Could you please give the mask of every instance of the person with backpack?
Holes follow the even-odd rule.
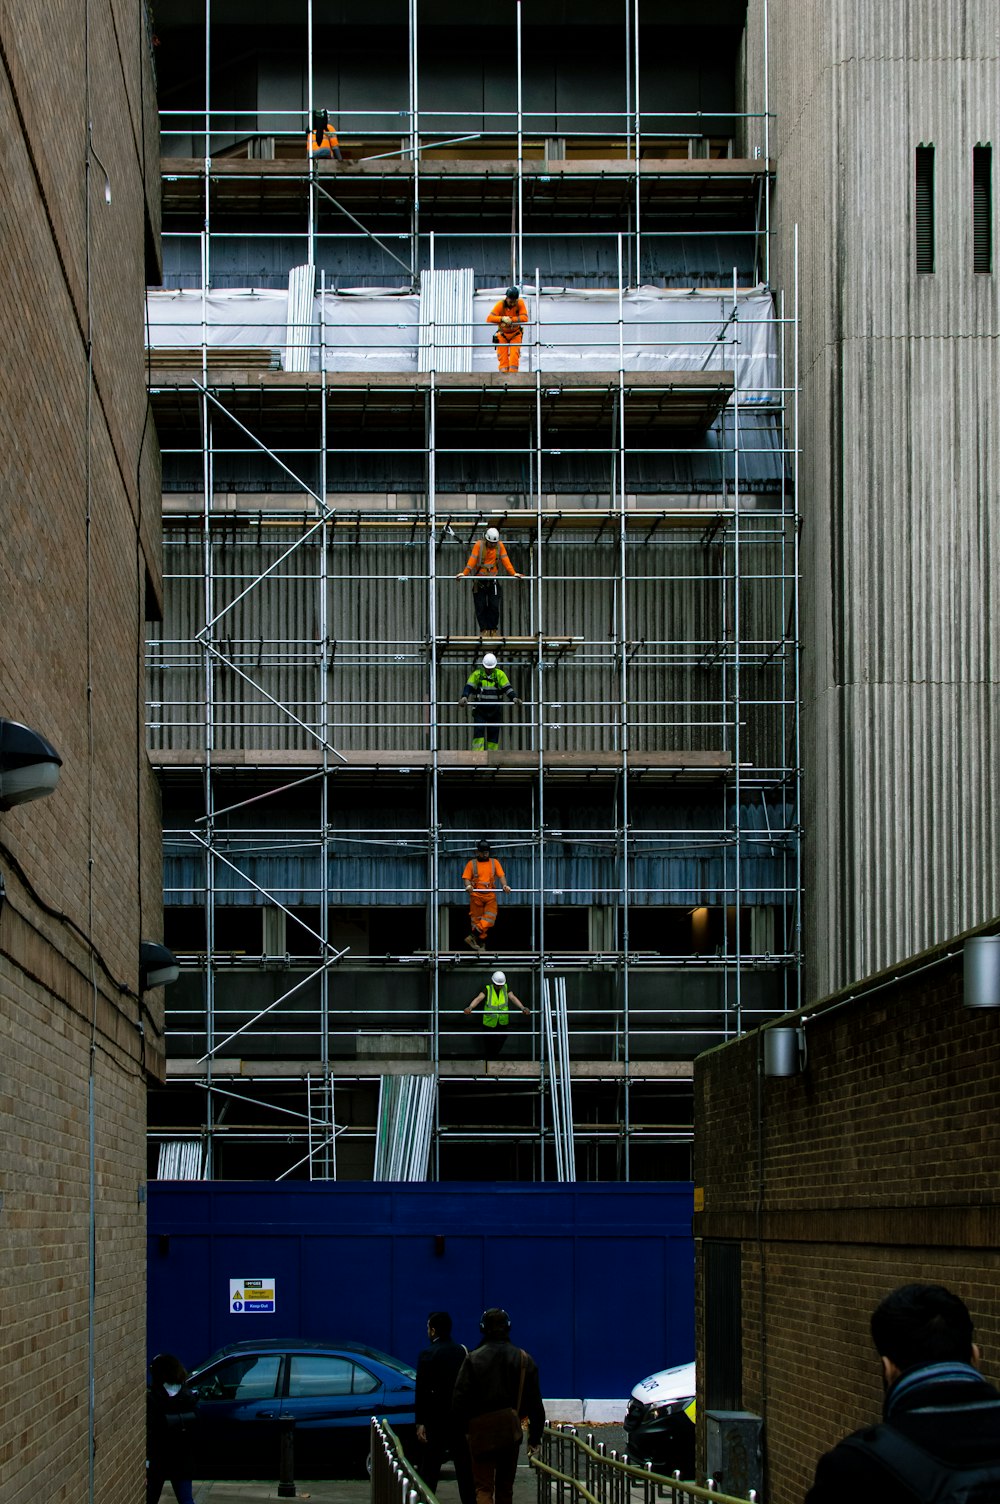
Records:
[[[871,1333],[880,1362],[885,1393],[882,1423],[853,1433],[820,1459],[805,1504],[943,1504],[1000,1504],[1000,1393],[978,1373],[980,1355],[968,1309],[961,1299],[941,1285],[910,1284],[893,1291],[871,1316]]]
[[[453,1394],[453,1417],[468,1439],[477,1504],[512,1504],[513,1489],[524,1426],[528,1427],[527,1446],[529,1457],[538,1451],[546,1421],[537,1367],[530,1355],[510,1343],[511,1318],[505,1310],[493,1307],[483,1312],[480,1323],[483,1342],[466,1357],[455,1382]]]

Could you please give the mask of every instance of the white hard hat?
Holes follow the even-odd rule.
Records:
[[[488,527],[485,534],[486,540],[490,543],[498,543],[500,537],[498,529],[495,527]]]
[[[491,671],[497,667],[497,657],[492,653],[486,653],[482,660],[482,665],[487,671]]]
[[[498,970],[493,973],[491,980],[494,985],[498,986],[502,986],[506,984],[505,972]]]

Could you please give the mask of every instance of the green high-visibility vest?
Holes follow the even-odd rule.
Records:
[[[497,987],[491,982],[487,984],[485,1002],[483,1012],[483,1025],[489,1028],[494,1028],[498,1025],[507,1025],[509,1021],[507,986]]]

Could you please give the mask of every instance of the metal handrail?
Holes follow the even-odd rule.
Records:
[[[719,1492],[710,1478],[706,1486],[653,1472],[650,1465],[639,1467],[628,1462],[627,1457],[606,1456],[602,1447],[596,1448],[578,1437],[573,1428],[546,1427],[542,1440],[542,1456],[529,1458],[530,1465],[538,1474],[538,1504],[568,1504],[569,1499],[584,1501],[589,1504],[664,1504],[746,1504],[747,1499]],[[556,1468],[549,1459],[557,1452],[560,1464],[565,1468],[567,1447],[573,1468],[572,1474]],[[757,1494],[752,1489],[748,1498],[756,1502]],[[585,1474],[586,1483],[576,1476],[579,1470]]]
[[[371,1504],[439,1504],[437,1496],[424,1482],[406,1457],[399,1438],[386,1420],[373,1416],[371,1420],[370,1453],[370,1492]]]

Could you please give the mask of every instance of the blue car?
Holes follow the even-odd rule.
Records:
[[[196,1398],[196,1421],[193,1429],[194,1475],[199,1478],[278,1479],[281,1422],[294,1421],[295,1474],[302,1479],[347,1476],[363,1470],[368,1457],[370,1416],[385,1416],[406,1445],[413,1446],[415,1369],[373,1347],[349,1342],[330,1344],[289,1339],[238,1342],[218,1350],[192,1373],[188,1382]]]

